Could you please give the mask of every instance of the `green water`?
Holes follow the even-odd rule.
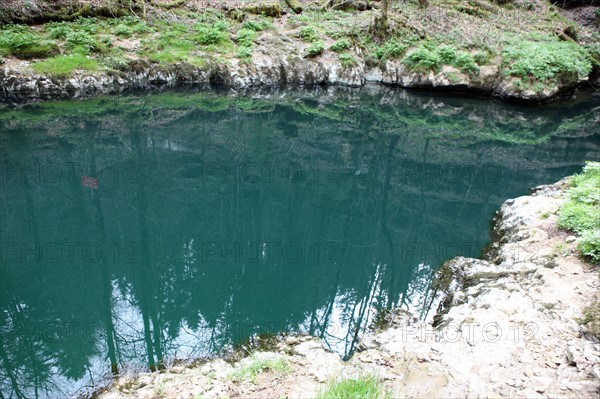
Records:
[[[236,95],[229,93],[176,93],[42,104],[0,112],[1,155],[0,388],[3,397],[71,397],[85,391],[84,386],[99,386],[112,370],[157,368],[161,363],[222,353],[227,348],[262,333],[305,332],[322,337],[324,344],[344,357],[351,354],[359,337],[378,309],[399,305],[425,317],[431,296],[428,291],[433,273],[443,261],[457,255],[478,256],[488,241],[491,217],[505,199],[526,194],[529,188],[579,171],[585,160],[600,159],[600,97],[589,96],[581,101],[541,108],[522,108],[489,101],[416,95],[398,90],[317,90],[281,91]],[[81,176],[98,178],[98,189],[82,187]]]

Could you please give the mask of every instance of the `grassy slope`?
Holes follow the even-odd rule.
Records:
[[[220,62],[248,62],[264,40],[274,36],[289,39],[303,48],[303,55],[308,58],[337,57],[344,66],[351,66],[362,59],[369,65],[376,65],[391,59],[399,60],[412,69],[438,71],[445,65],[451,65],[464,74],[475,74],[486,65],[500,66],[505,76],[513,76],[518,85],[538,91],[563,79],[587,76],[600,56],[600,36],[597,29],[582,27],[562,16],[555,7],[542,0],[520,0],[502,5],[486,0],[435,0],[425,9],[418,8],[418,3],[391,1],[388,31],[373,29],[381,12],[376,7],[366,11],[321,9],[321,1],[303,2],[304,11],[297,15],[288,8],[288,14],[280,17],[257,16],[245,1],[229,2],[237,8],[228,10],[209,8],[204,2],[191,0],[181,2],[133,1],[128,9],[122,7],[125,0],[109,3],[121,10],[114,15],[131,14],[114,18],[98,17],[73,19],[81,10],[81,3],[92,3],[100,16],[107,13],[101,7],[109,0],[79,1],[79,7],[66,9],[65,18],[74,20],[33,25],[4,25],[0,27],[0,55],[10,67],[44,74],[68,76],[77,70],[112,70],[122,68],[131,60],[142,59],[160,63],[184,62],[201,67],[210,59]],[[4,16],[8,15],[7,6],[17,7],[20,0],[11,0],[4,5]],[[286,11],[286,3],[281,0],[280,7]],[[565,32],[578,41],[569,40]],[[30,60],[28,65],[17,60]],[[271,0],[263,3],[278,5]],[[58,18],[54,9],[52,18]]]

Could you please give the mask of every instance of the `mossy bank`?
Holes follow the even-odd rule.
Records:
[[[572,93],[578,86],[593,87],[596,81],[600,53],[599,12],[591,5],[591,19],[580,18],[583,12],[566,11],[544,0],[519,0],[504,2],[481,0],[442,0],[428,3],[388,0],[387,12],[381,1],[174,1],[80,1],[68,7],[61,3],[38,0],[28,7],[15,0],[0,6],[0,21],[11,22],[0,26],[0,100],[9,101],[88,97],[137,89],[154,90],[187,85],[222,84],[235,88],[288,84],[337,84],[360,86],[373,82],[410,88],[466,92],[531,103],[544,103]]]

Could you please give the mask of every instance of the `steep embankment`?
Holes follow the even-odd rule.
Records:
[[[575,12],[566,13],[544,0],[512,1],[464,0],[441,0],[429,5],[392,1],[386,19],[380,1],[205,1],[187,0],[170,2],[141,0],[54,2],[38,0],[27,6],[20,0],[0,4],[0,21],[36,23],[32,25],[3,25],[0,31],[0,100],[9,101],[86,97],[138,89],[153,90],[182,85],[221,83],[235,88],[287,84],[340,84],[358,86],[374,82],[404,87],[468,92],[533,103],[547,102],[569,93],[582,84],[595,82],[600,51],[599,12],[586,10],[593,18],[579,18]]]
[[[291,336],[273,340],[268,351],[261,350],[237,362],[228,363],[221,359],[195,365],[173,367],[164,372],[123,377],[100,397],[104,399],[165,397],[171,398],[220,397],[312,397],[330,387],[333,381],[352,379],[364,380],[376,375],[376,386],[380,393],[390,392],[393,397],[481,397],[485,398],[516,397],[596,397],[600,388],[600,345],[597,338],[579,324],[585,307],[598,299],[594,297],[600,290],[598,271],[576,257],[574,237],[557,228],[557,211],[565,201],[566,179],[554,185],[538,187],[532,195],[506,201],[499,212],[495,228],[497,238],[491,248],[489,260],[457,258],[447,262],[440,273],[439,285],[442,305],[433,322],[421,322],[400,311],[385,314],[386,328],[374,331],[362,340],[358,352],[347,363],[324,349],[316,338]]]

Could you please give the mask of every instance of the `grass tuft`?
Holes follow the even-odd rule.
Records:
[[[317,399],[369,399],[386,398],[390,397],[390,393],[385,388],[383,384],[376,376],[370,375],[364,375],[356,378],[341,379],[329,383],[325,391],[321,392],[317,395]]]
[[[257,376],[261,373],[267,371],[271,371],[282,374],[286,374],[291,371],[291,367],[287,361],[281,358],[275,359],[261,359],[253,355],[249,364],[242,367],[236,370],[229,375],[229,379],[235,382],[243,382],[243,381],[255,383],[257,382]]]
[[[67,76],[71,74],[76,70],[81,70],[94,71],[98,70],[98,66],[97,62],[82,55],[74,55],[60,56],[54,57],[35,63],[33,66],[34,71],[41,74],[53,76]]]

